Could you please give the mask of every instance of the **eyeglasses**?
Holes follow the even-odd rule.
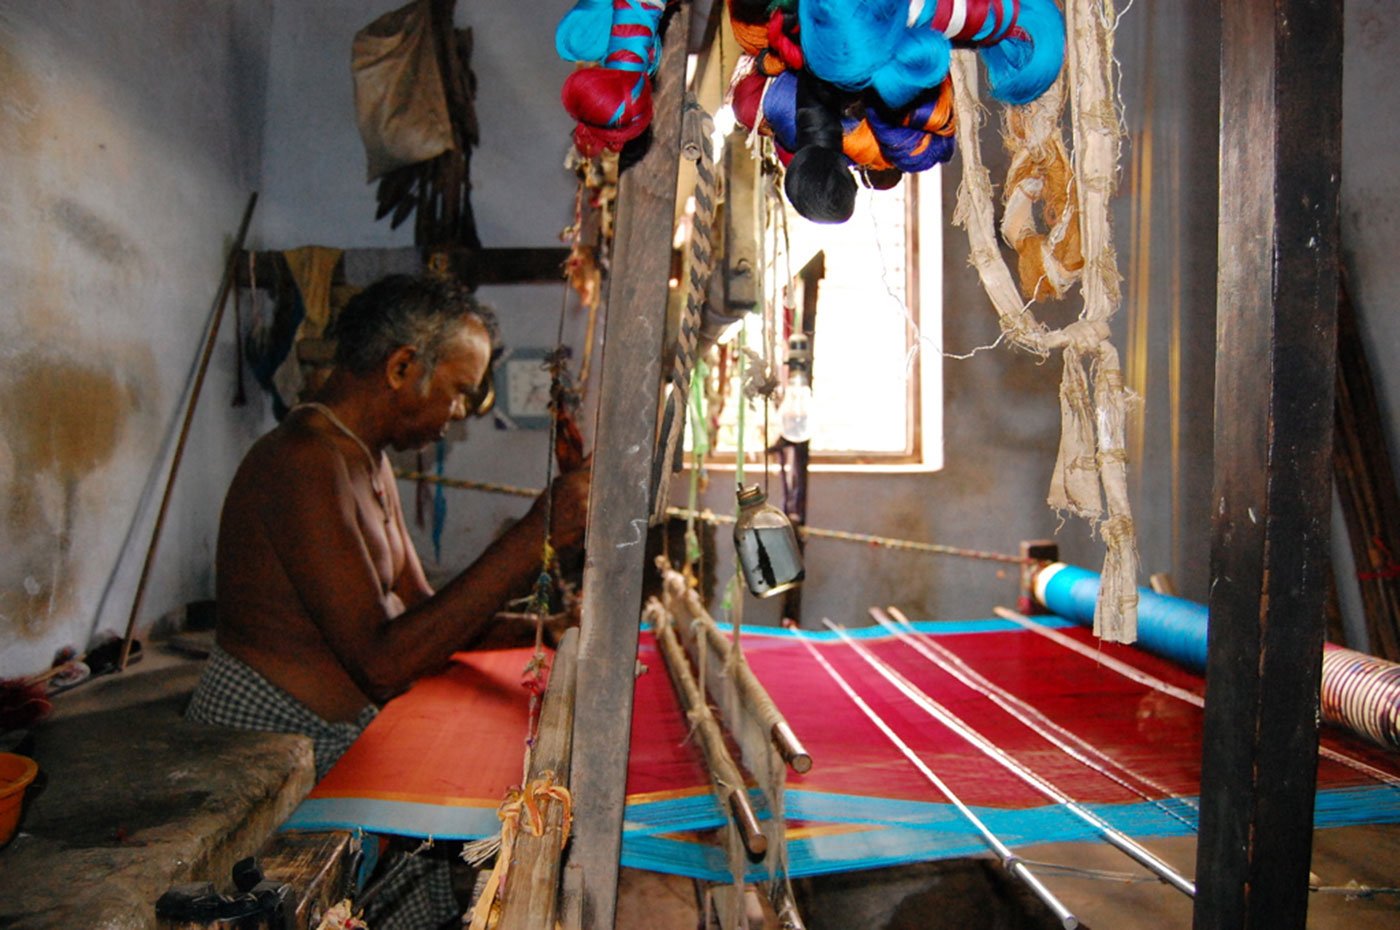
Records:
[[[486,370],[476,388],[464,394],[468,415],[474,417],[482,417],[490,414],[494,407],[496,400],[496,394],[494,382],[494,357],[488,364]]]

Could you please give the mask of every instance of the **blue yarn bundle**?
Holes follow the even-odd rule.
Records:
[[[903,113],[891,116],[878,107],[866,107],[865,116],[878,143],[881,152],[892,167],[907,173],[919,172],[948,161],[956,148],[952,134],[945,135],[929,130],[928,125],[933,119],[939,104],[938,93],[920,101]]]
[[[557,53],[564,61],[587,62],[601,61],[606,54],[612,22],[612,0],[577,0],[576,4],[563,18],[556,29],[555,41]]]
[[[798,147],[797,138],[797,89],[798,81],[796,73],[786,70],[769,80],[767,90],[763,98],[763,117],[770,129],[775,143],[788,153],[794,153]]]
[[[900,109],[947,76],[953,43],[976,46],[987,67],[991,96],[1018,105],[1033,100],[1050,87],[1063,65],[1065,36],[1064,18],[1053,0],[986,0],[985,5],[965,0],[941,0],[926,3],[911,24],[908,0],[802,0],[798,7],[802,46],[809,70],[842,90],[857,91],[872,88],[888,106]],[[982,22],[952,22],[954,9],[983,14]]]
[[[1065,52],[1065,20],[1054,0],[1020,0],[1020,7],[1013,30],[1002,40],[978,50],[987,69],[990,94],[998,100],[1017,105],[1029,103],[1045,92],[1055,80],[1063,67]]]

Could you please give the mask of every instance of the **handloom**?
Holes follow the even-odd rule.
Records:
[[[815,762],[807,773],[787,772],[781,798],[786,874],[797,877],[985,853],[989,844],[961,811],[960,803],[1009,848],[1058,841],[1098,841],[1109,829],[1137,839],[1195,834],[1200,774],[1202,679],[1195,673],[1134,647],[1102,643],[1074,620],[1045,615],[1031,620],[997,619],[927,622],[887,619],[884,626],[834,632],[744,628],[743,655]],[[528,649],[461,655],[448,673],[426,680],[390,704],[289,821],[289,829],[355,828],[439,839],[474,839],[496,833],[495,805],[519,779],[529,696],[518,682]],[[636,680],[621,864],[723,883],[736,879],[734,858],[709,841],[727,822],[665,674],[656,636],[644,629],[638,655],[644,671]],[[1324,729],[1315,808],[1316,828],[1400,821],[1400,760],[1376,746],[1339,730]],[[953,728],[931,725],[911,700],[855,648],[856,644],[1034,776],[1031,781],[995,764]],[[957,805],[920,772],[824,668],[838,674],[896,737],[960,800]],[[768,793],[750,785],[750,803],[770,829],[775,818]],[[773,878],[766,865],[742,861],[743,881],[760,882]],[[1029,783],[1037,779],[1055,786],[1064,798],[1051,802]],[[726,659],[714,652],[707,661],[721,669]]]

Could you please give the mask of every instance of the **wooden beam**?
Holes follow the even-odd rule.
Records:
[[[1340,158],[1342,7],[1340,0],[1233,0],[1222,5],[1220,193],[1212,570],[1195,928],[1285,930],[1305,927],[1316,766],[1318,697],[1330,506]]]
[[[582,597],[582,614],[574,740],[575,829],[566,873],[566,895],[572,899],[577,884],[578,914],[566,906],[565,926],[609,930],[614,921],[648,518],[650,477],[654,455],[677,174],[689,12],[686,6],[670,19],[655,87],[651,145],[642,159],[621,175],[603,342]]]
[[[470,249],[465,247],[433,250],[446,256],[447,263],[459,280],[473,288],[485,285],[556,283],[564,280],[563,266],[569,255],[569,248],[563,247]],[[380,268],[383,275],[396,271],[410,273],[422,272],[426,263],[419,249],[411,247],[397,248],[344,249],[342,262],[348,260],[362,267]],[[272,251],[252,252],[253,268],[250,276],[248,253],[244,253],[235,268],[237,285],[246,289],[255,280],[259,289],[270,290],[278,279],[280,253]]]

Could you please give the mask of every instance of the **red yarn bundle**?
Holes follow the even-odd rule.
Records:
[[[591,157],[606,149],[617,151],[628,141],[640,135],[650,123],[653,113],[650,85],[645,73],[617,70],[597,66],[583,68],[572,73],[563,85],[561,97],[564,107],[578,123],[574,133],[575,144],[582,154]]]
[[[653,111],[649,76],[658,64],[659,47],[657,30],[664,7],[662,0],[614,0],[612,24],[605,58],[601,66],[589,66],[576,71],[566,79],[561,94],[564,107],[578,123],[574,135],[575,144],[584,155],[592,157],[606,148],[617,151],[628,141],[640,135],[650,123]]]
[[[760,106],[767,80],[766,76],[756,71],[751,72],[736,82],[731,91],[730,104],[734,112],[737,123],[750,131],[757,127],[761,119]]]

